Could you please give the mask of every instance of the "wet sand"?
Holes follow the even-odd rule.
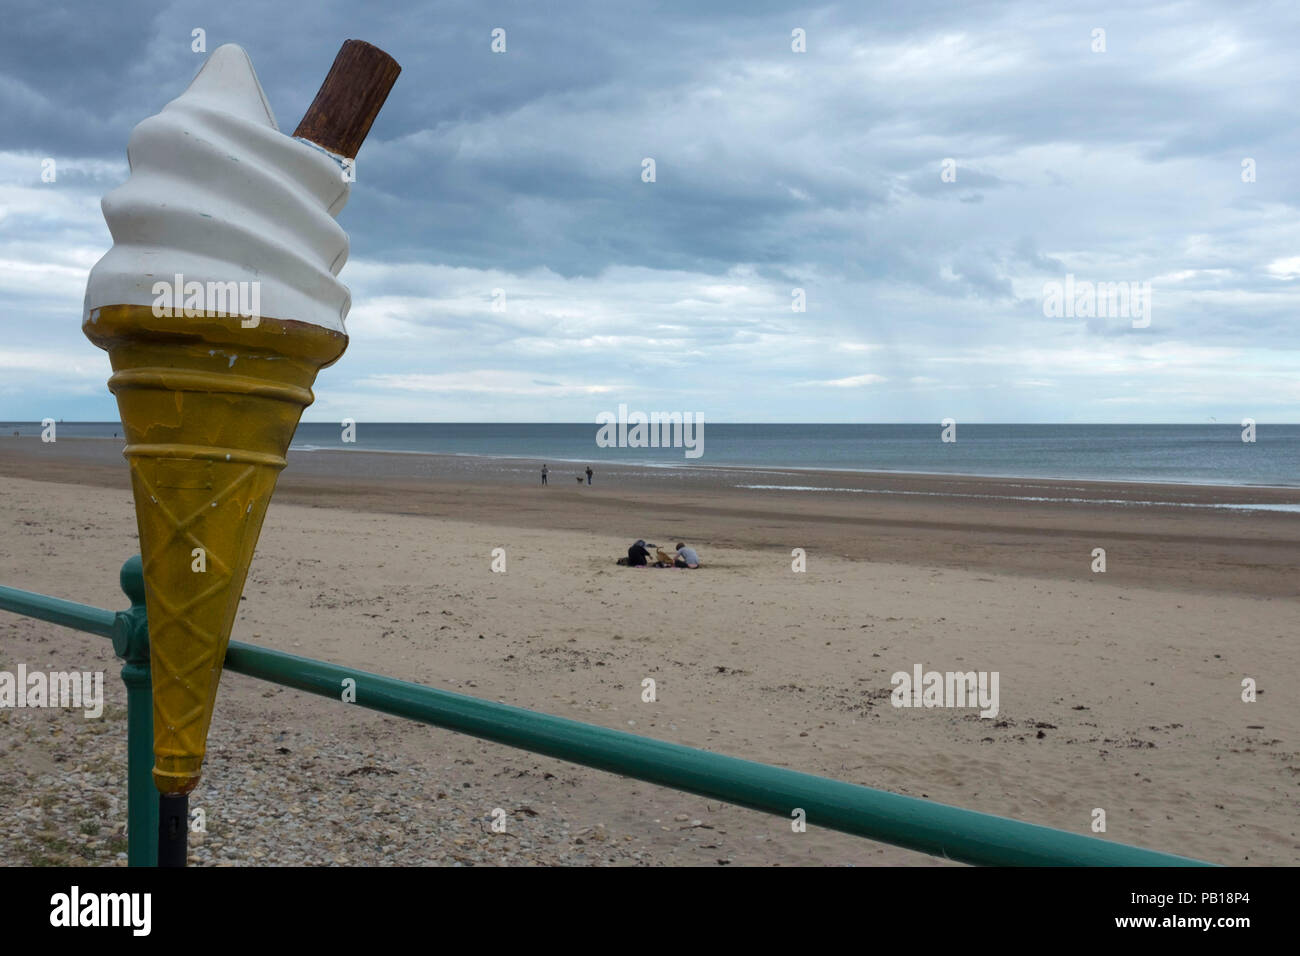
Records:
[[[1300,596],[1300,512],[1211,508],[1207,504],[1300,508],[1300,490],[1117,482],[747,469],[672,469],[602,466],[590,487],[575,481],[580,469],[553,465],[549,487],[540,487],[540,463],[522,460],[364,452],[292,451],[273,503],[461,520],[509,527],[610,533],[629,542],[642,537],[660,544],[688,541],[699,546],[808,552],[844,558],[1011,572],[1070,580],[1092,577],[1093,549],[1106,550],[1107,572],[1098,581],[1279,597]],[[42,444],[34,439],[0,439],[0,476],[130,489],[119,443],[85,438]],[[744,485],[817,487],[838,490],[794,491]]]

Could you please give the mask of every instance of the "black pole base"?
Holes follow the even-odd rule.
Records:
[[[188,809],[188,795],[160,794],[159,801],[158,867],[185,867],[187,862]]]

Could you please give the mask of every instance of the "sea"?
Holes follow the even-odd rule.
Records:
[[[349,442],[340,423],[305,422],[299,425],[292,448],[299,453],[329,450],[519,458],[556,463],[637,465],[659,468],[737,467],[763,469],[899,472],[1007,477],[1185,483],[1223,485],[1300,487],[1300,424],[1259,424],[1251,441],[1243,441],[1243,426],[1228,423],[1188,425],[1042,424],[958,424],[945,442],[941,424],[703,424],[699,457],[688,456],[686,447],[599,447],[596,423],[357,423]],[[120,423],[57,422],[57,437],[111,438],[121,433]],[[41,425],[36,422],[0,423],[0,435],[40,435]]]

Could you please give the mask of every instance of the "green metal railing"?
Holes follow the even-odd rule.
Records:
[[[985,865],[1206,866],[1204,862],[914,798],[617,731],[232,641],[226,656],[226,670],[342,701],[345,680],[356,681],[354,704],[545,755],[791,819],[802,808],[807,823],[962,862]],[[138,555],[122,566],[121,585],[132,605],[128,611],[113,612],[0,585],[0,608],[112,638],[116,654],[123,659],[128,702],[128,863],[153,866],[157,859],[158,797],[152,781],[152,708],[144,583]]]

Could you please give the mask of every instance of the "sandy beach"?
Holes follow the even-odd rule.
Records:
[[[233,638],[706,749],[1086,834],[1103,807],[1107,838],[1222,863],[1293,865],[1300,861],[1295,634],[1300,586],[1300,513],[1207,505],[1300,505],[1300,490],[727,469],[602,468],[589,488],[557,465],[548,488],[538,486],[535,462],[347,452],[293,453],[269,511]],[[943,864],[940,860],[758,814],[229,675],[222,682],[203,781],[191,806],[206,807],[209,833],[191,842],[192,862],[688,864],[692,865]],[[104,669],[109,706],[101,721],[60,710],[0,710],[0,860],[119,864],[125,815],[124,694],[108,640],[0,613],[0,668]],[[0,439],[0,582],[104,607],[123,607],[116,572],[137,546],[126,468],[115,441]],[[1000,673],[999,713],[890,706],[891,674],[923,668]],[[639,536],[661,545],[690,542],[707,566],[699,572],[623,570],[613,562]],[[510,813],[509,838],[489,832],[485,819],[498,806]],[[642,678],[656,679],[658,702],[641,703]],[[492,549],[506,549],[507,573],[491,573]],[[1258,701],[1241,701],[1242,678],[1258,681]],[[805,549],[807,572],[791,571],[793,548]],[[1095,548],[1106,549],[1106,573],[1092,572]]]

